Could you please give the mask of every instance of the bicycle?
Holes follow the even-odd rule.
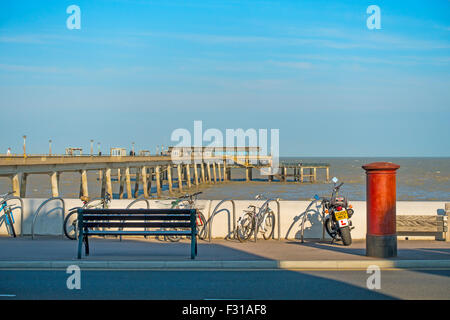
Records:
[[[187,194],[178,198],[171,202],[171,209],[195,209],[195,204],[198,195],[203,192],[198,192],[191,194]],[[197,210],[197,215],[196,222],[197,232],[198,238],[202,240],[206,239],[207,235],[207,230],[206,226],[207,222],[203,214],[200,210]],[[172,242],[177,242],[181,240],[181,236],[175,235],[168,235],[163,238]],[[176,230],[178,229],[173,229]]]
[[[68,214],[64,220],[64,233],[67,238],[71,240],[76,240],[78,235],[77,211],[79,208],[88,209],[96,209],[100,208],[104,209],[108,209],[111,201],[111,195],[107,192],[104,197],[97,198],[91,199],[83,196],[79,198],[83,201],[83,207],[75,207],[70,209]]]
[[[271,238],[273,234],[275,225],[275,215],[272,209],[270,209],[267,202],[263,207],[258,208],[258,212],[256,211],[257,207],[254,205],[249,205],[247,210],[244,210],[243,215],[238,218],[236,230],[236,236],[240,242],[244,242],[248,240],[255,233],[261,232],[265,241]],[[262,195],[258,195],[254,198],[258,200],[263,200]]]
[[[1,195],[0,194],[0,198],[4,198],[3,199],[0,203],[0,212],[4,211],[4,213],[0,221],[0,227],[3,223],[5,220],[5,224],[8,234],[13,236],[14,238],[16,237],[16,233],[14,227],[15,219],[14,221],[13,210],[17,207],[11,207],[13,206],[7,204],[7,202],[11,197],[13,194],[13,192],[8,192],[8,193]]]

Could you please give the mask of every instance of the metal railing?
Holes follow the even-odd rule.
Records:
[[[208,226],[208,241],[211,242],[212,232],[212,225],[214,217],[220,212],[224,211],[228,211],[228,234],[225,238],[225,239],[235,235],[234,230],[236,229],[235,226],[236,221],[235,214],[235,204],[234,200],[230,199],[224,199],[217,204],[207,222]],[[218,210],[218,208],[224,203],[228,201],[230,201],[232,204],[233,228],[231,229],[230,217],[230,213],[228,209],[222,208],[224,209]]]
[[[61,201],[62,205],[62,215],[61,213],[62,220],[61,235],[64,240],[64,228],[65,208],[65,203],[63,198],[59,197],[51,197],[45,201],[40,205],[35,213],[34,212],[31,230],[32,238],[34,241],[34,228],[36,220],[42,208],[48,203],[52,201],[57,200]]]
[[[126,208],[127,209],[131,208],[132,206],[133,205],[138,202],[143,201],[141,202],[146,202],[147,208],[148,209],[150,209],[150,205],[148,200],[144,198],[139,198],[137,199],[136,199],[129,204],[128,205]]]
[[[277,226],[277,230],[278,236],[277,240],[280,240],[281,234],[280,214],[280,206],[279,199],[275,199],[273,198],[271,199],[267,199],[262,206],[261,206],[257,215],[257,217],[259,217],[261,212],[264,208],[266,206],[267,206],[267,210],[270,202],[276,202],[277,206],[277,223],[276,221]],[[255,227],[254,237],[254,241],[256,242],[259,229],[259,221],[258,221]],[[274,237],[274,232],[272,235],[272,240]]]
[[[136,199],[127,205],[126,209],[130,209],[134,204],[141,201],[146,203],[147,207],[146,209],[150,209],[150,204],[148,200],[144,198],[140,198]],[[122,241],[122,235],[119,236],[120,241]],[[147,229],[145,226],[144,230],[147,231]],[[122,230],[122,228],[119,229]],[[144,237],[147,238],[147,236]]]

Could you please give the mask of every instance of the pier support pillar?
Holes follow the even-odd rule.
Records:
[[[168,182],[169,192],[171,194],[173,193],[173,189],[172,172],[172,167],[173,166],[169,165],[167,167],[167,178]]]
[[[367,175],[366,182],[367,229],[366,242],[366,255],[373,257],[384,258],[397,257],[396,213],[396,170],[401,167],[396,164],[385,162],[375,162],[361,166],[365,170]]]
[[[329,182],[329,169],[327,166],[326,171],[326,182]]]
[[[198,174],[197,163],[194,163],[194,182],[197,187],[199,184],[199,178]]]
[[[314,168],[313,171],[313,181],[314,183],[317,182],[317,168]]]
[[[248,181],[252,181],[252,169],[251,167],[247,167],[246,170],[246,179],[247,183]]]
[[[106,192],[111,196],[112,199],[113,194],[112,187],[111,174],[111,170],[110,168],[106,168],[105,171],[106,188]]]
[[[208,161],[206,164],[207,169],[208,183],[212,183],[211,175],[210,164]]]
[[[182,182],[183,182],[182,175],[182,171],[181,164],[178,164],[177,166],[178,182],[178,191],[181,193],[183,191]]]
[[[99,180],[101,184],[101,193],[100,191],[101,197],[104,197],[106,193],[106,185],[105,170],[99,170]]]
[[[217,162],[218,172],[219,183],[220,182],[222,182],[222,177],[221,166],[220,162]]]
[[[217,178],[216,169],[216,165],[214,161],[212,164],[213,173],[213,177],[214,181],[213,183],[217,183]]]
[[[135,176],[135,183],[134,194],[134,198],[137,198],[139,195],[139,186],[141,182],[141,170],[138,169],[140,168],[135,168],[136,173]]]
[[[224,160],[223,163],[223,180],[226,181],[228,180],[227,171],[226,160]]]
[[[205,163],[201,163],[200,165],[201,169],[201,173],[202,183],[206,183],[205,170]]]
[[[190,166],[189,164],[186,164],[186,179],[188,188],[191,188],[192,187],[191,183],[191,179]]]
[[[18,173],[15,174],[11,176],[12,190],[14,196],[20,196],[20,192],[19,177]]]
[[[22,173],[20,187],[20,196],[21,198],[25,198],[26,196],[26,192],[27,180],[28,174],[26,173]]]
[[[59,192],[58,188],[59,184],[58,174],[57,172],[53,172],[50,174],[51,186],[52,197],[59,197]]]
[[[130,169],[131,168],[127,167],[125,169],[126,187],[127,193],[127,197],[128,199],[132,199],[131,186]]]
[[[87,197],[89,196],[88,189],[88,183],[87,174],[87,170],[81,170],[81,195],[85,197]]]
[[[157,194],[159,198],[161,195],[161,185],[160,170],[160,166],[156,166],[155,170],[155,174],[156,176],[155,178],[156,180]]]
[[[151,195],[151,188],[152,184],[153,174],[154,169],[152,168],[147,168],[147,190],[149,198]]]
[[[119,188],[119,198],[122,199],[123,199],[124,192],[125,180],[125,176],[122,172],[123,169],[118,169]]]

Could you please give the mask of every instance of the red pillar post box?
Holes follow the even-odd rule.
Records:
[[[401,166],[388,162],[375,162],[361,166],[365,170],[367,175],[366,186],[367,220],[366,249],[366,255],[372,257],[387,258],[397,256],[396,214],[396,170]]]

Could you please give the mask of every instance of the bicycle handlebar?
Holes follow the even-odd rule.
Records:
[[[0,198],[5,198],[13,194],[15,192],[9,191],[11,192],[8,192],[4,194],[0,195]]]
[[[183,196],[178,197],[178,199],[184,199],[189,198],[193,199],[192,198],[197,196],[198,195],[203,193],[201,192],[197,192],[192,194],[187,194]]]

